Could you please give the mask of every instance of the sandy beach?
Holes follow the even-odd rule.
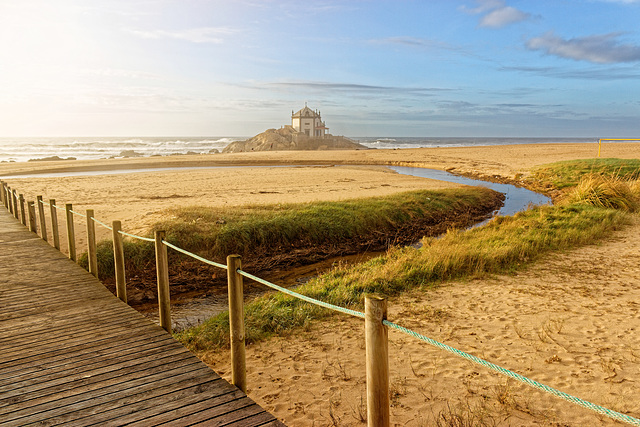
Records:
[[[601,244],[556,254],[515,275],[448,283],[434,290],[413,292],[389,300],[389,319],[430,337],[578,397],[640,418],[640,220],[632,226],[617,232]],[[449,187],[453,184],[395,174],[380,165],[419,166],[514,181],[535,166],[563,160],[596,158],[598,144],[540,144],[526,145],[395,150],[272,152],[77,161],[14,163],[0,164],[0,178],[32,201],[38,194],[59,204],[73,203],[74,210],[95,209],[96,217],[105,222],[122,219],[125,230],[142,234],[171,208],[185,206],[236,206],[366,197],[416,189]],[[547,425],[551,426],[614,425],[613,421],[552,396],[527,387],[392,330],[390,338],[392,425],[431,426],[443,415],[459,415],[466,425]],[[249,346],[247,353],[249,396],[290,426],[364,425],[365,403],[363,322],[338,314],[310,329]],[[11,175],[218,166],[234,168],[151,171],[121,174],[88,176],[4,178]],[[607,143],[602,146],[602,157],[640,158],[640,143]],[[227,379],[231,375],[227,351],[203,354],[202,358]],[[85,247],[81,231],[78,246]]]

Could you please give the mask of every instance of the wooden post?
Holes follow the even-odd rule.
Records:
[[[44,241],[45,241],[49,240],[47,238],[46,221],[44,213],[44,206],[43,197],[41,196],[37,196],[37,204],[38,214],[40,226],[41,236]]]
[[[375,296],[365,296],[365,319],[366,353],[367,420],[369,427],[388,427],[390,422],[389,413],[389,388],[388,379],[389,375],[388,356],[388,328],[381,322],[387,318],[387,304],[386,299]]]
[[[3,201],[5,208],[9,209],[8,196],[8,184],[4,182],[3,181],[2,187],[3,197]]]
[[[94,214],[94,209],[86,209],[87,244],[88,248],[87,252],[88,256],[88,262],[89,272],[97,278],[98,277],[97,264],[97,251],[95,229],[95,224],[93,220]]]
[[[77,261],[76,254],[75,235],[72,208],[72,204],[65,204],[66,219],[67,231],[68,244],[69,258],[74,261]]]
[[[114,254],[115,273],[116,281],[116,296],[127,304],[124,257],[124,252],[122,236],[120,233],[121,229],[121,221],[116,220],[112,222],[112,235]]]
[[[6,201],[6,197],[5,182],[0,180],[0,203],[1,203],[6,207],[7,205],[5,201]]]
[[[16,190],[14,188],[13,193],[13,197],[14,211],[14,215],[16,219],[20,220],[19,211],[19,207],[18,209],[19,203],[18,194]]]
[[[21,221],[23,225],[27,226],[27,221],[25,211],[25,199],[23,194],[19,194],[19,200],[21,217]]]
[[[11,189],[7,184],[6,191],[6,200],[8,209],[11,214],[13,214],[13,209],[12,194]]]
[[[59,234],[58,221],[57,210],[55,202],[56,202],[54,198],[49,200],[51,218],[52,232],[54,247],[60,251],[60,243]]]
[[[155,231],[155,247],[157,274],[158,299],[160,324],[168,333],[172,333],[170,306],[170,295],[168,269],[168,260],[167,247],[162,243],[165,236],[165,231]]]
[[[18,196],[16,190],[12,190],[13,210],[14,217],[19,220],[18,201]]]
[[[241,269],[241,257],[238,255],[229,255],[227,259],[228,285],[229,310],[230,332],[231,356],[232,383],[241,390],[246,393],[247,389],[246,372],[245,339],[244,314],[243,287],[243,277],[236,271]]]
[[[37,234],[36,217],[35,203],[32,201],[28,201],[27,204],[28,222],[30,231]]]
[[[10,211],[12,211],[12,206],[11,206],[9,193],[10,189],[7,183],[4,183],[4,189],[3,187],[4,193],[4,203],[6,208]]]

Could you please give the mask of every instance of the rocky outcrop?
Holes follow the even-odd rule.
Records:
[[[58,156],[52,156],[48,157],[31,159],[27,160],[30,162],[39,161],[53,161],[72,160],[77,160],[75,159],[77,158],[73,157],[62,158]]]
[[[223,153],[259,151],[280,151],[303,150],[337,150],[342,149],[346,150],[363,149],[368,148],[348,138],[340,136],[327,135],[323,138],[310,137],[303,133],[296,131],[292,126],[284,126],[283,128],[277,129],[269,129],[247,140],[233,142],[223,149]]]

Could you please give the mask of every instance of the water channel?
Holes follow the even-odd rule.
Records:
[[[551,199],[541,194],[517,186],[473,179],[456,175],[440,170],[412,167],[393,167],[389,168],[399,174],[408,175],[473,186],[483,186],[505,194],[505,199],[502,208],[494,212],[493,216],[508,216],[535,206],[543,205],[552,203]],[[173,330],[180,330],[200,323],[206,319],[227,310],[227,304],[226,295],[212,295],[207,297],[190,301],[190,302],[172,307]],[[318,271],[329,268],[337,260],[328,260],[322,263],[304,267],[283,276],[286,283],[277,283],[282,286],[294,286],[307,280]],[[372,256],[377,254],[359,255],[349,257],[344,261],[352,263],[364,261]],[[260,291],[246,293],[246,299],[250,300],[261,293]],[[158,317],[154,312],[146,314],[151,318]],[[480,226],[491,219],[488,219],[473,226]]]

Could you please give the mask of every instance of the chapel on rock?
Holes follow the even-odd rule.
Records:
[[[324,122],[322,121],[320,112],[318,110],[314,111],[309,108],[305,102],[305,107],[297,112],[295,113],[292,111],[291,121],[292,120],[291,126],[297,131],[306,134],[307,136],[319,138],[324,138],[328,130]]]

